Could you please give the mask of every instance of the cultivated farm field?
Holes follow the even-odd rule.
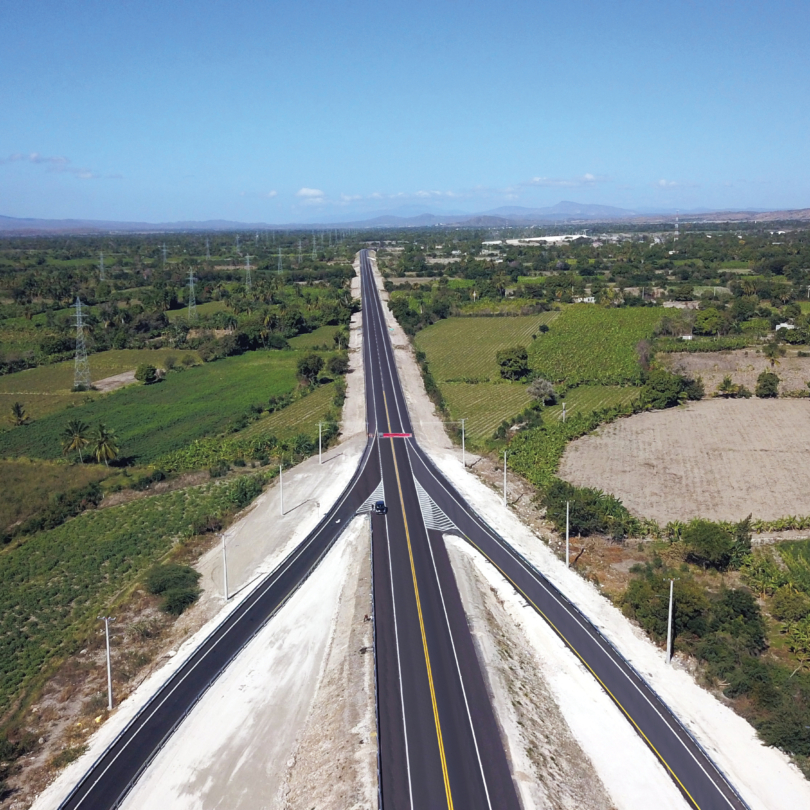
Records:
[[[532,368],[545,378],[555,382],[564,382],[570,386],[594,383],[606,385],[637,384],[640,380],[640,370],[635,348],[641,340],[650,338],[654,328],[662,316],[662,310],[658,308],[625,308],[607,309],[593,305],[583,304],[566,307],[550,327],[550,331],[540,336],[529,344],[529,361]]]
[[[714,400],[623,418],[569,444],[559,469],[559,476],[577,485],[601,489],[618,497],[635,514],[657,520],[660,524],[699,517],[716,520],[738,521],[752,513],[755,519],[773,520],[790,515],[810,514],[810,465],[810,401],[798,399],[764,400]]]
[[[441,389],[453,420],[466,419],[465,428],[467,437],[474,442],[490,438],[501,422],[512,417],[527,407],[531,400],[526,385],[511,382],[470,384],[466,383],[442,383]]]
[[[577,413],[586,413],[602,409],[631,404],[639,396],[639,388],[628,386],[623,387],[617,386],[583,385],[570,391],[562,398],[566,405],[566,417],[571,416]],[[544,419],[562,419],[562,406],[561,401],[559,404],[546,408],[544,414]]]
[[[415,339],[416,348],[425,352],[434,378],[439,382],[450,380],[460,380],[494,381],[499,379],[499,372],[495,357],[498,350],[518,345],[526,346],[532,342],[532,335],[537,333],[540,325],[552,323],[559,312],[546,312],[538,315],[508,317],[452,317],[441,321],[419,332]]]
[[[305,397],[280,410],[263,417],[239,433],[239,437],[248,438],[272,435],[279,439],[288,439],[302,433],[317,439],[318,429],[318,422],[324,420],[331,406],[335,392],[335,385],[331,383],[320,386]]]

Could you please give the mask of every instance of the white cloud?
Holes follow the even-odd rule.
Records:
[[[45,165],[48,172],[59,173],[69,173],[81,179],[97,179],[102,176],[88,168],[72,166],[69,158],[62,156],[46,156],[33,152],[31,153],[15,153],[5,158],[0,160],[0,164],[6,164],[24,162],[36,165]],[[120,177],[120,175],[110,175],[110,177]]]
[[[296,191],[296,196],[301,198],[308,199],[322,198],[325,196],[324,192],[318,189],[303,187],[297,193]]]
[[[277,196],[278,192],[275,190],[264,192],[256,192],[244,191],[240,192],[240,196],[264,199],[271,199]]]
[[[663,189],[686,188],[695,188],[699,187],[697,184],[661,179],[652,185],[658,188]]]
[[[584,175],[572,178],[553,178],[542,176],[533,178],[522,185],[529,186],[551,188],[579,188],[591,186],[597,183],[606,181],[608,179],[589,173],[585,173]]]

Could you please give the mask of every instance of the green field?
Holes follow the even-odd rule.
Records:
[[[334,326],[322,326],[309,333],[301,334],[289,339],[290,346],[295,349],[311,349],[322,346],[327,346],[331,349],[333,346],[333,337],[340,327]]]
[[[263,417],[239,433],[239,437],[251,437],[265,435],[272,435],[280,439],[288,439],[300,433],[317,436],[318,422],[324,420],[331,406],[335,391],[335,385],[330,383],[319,387],[307,396],[278,411]]]
[[[540,324],[551,324],[559,313],[547,312],[539,315],[512,317],[447,318],[419,332],[415,339],[416,348],[425,352],[434,378],[439,382],[450,380],[461,381],[465,380],[494,381],[500,379],[495,357],[498,350],[516,345],[529,345]]]
[[[464,418],[466,435],[473,442],[485,440],[491,437],[503,420],[509,419],[519,413],[530,403],[531,399],[527,392],[527,386],[520,383],[504,383],[475,384],[459,383],[441,383],[441,390],[447,404],[452,420],[457,421]]]
[[[584,304],[567,307],[551,325],[549,332],[540,336],[529,344],[529,361],[532,368],[542,376],[554,382],[564,382],[570,386],[592,383],[611,385],[640,382],[640,371],[635,348],[641,340],[650,338],[654,328],[662,316],[662,310],[658,308],[630,308],[610,309]]]
[[[116,596],[158,558],[170,550],[176,538],[193,534],[193,526],[210,515],[223,515],[245,505],[238,480],[230,483],[192,488],[146,498],[121,506],[89,511],[54,529],[34,535],[21,544],[0,551],[0,715],[8,708],[12,698],[27,686],[47,676],[48,662],[74,652],[98,624],[98,614],[113,606]]]
[[[4,494],[0,501],[0,531],[7,529],[13,524],[23,521],[47,506],[55,492],[63,492],[70,489],[78,489],[92,482],[100,480],[110,473],[103,465],[73,465],[63,462],[48,462],[19,459],[15,460],[0,461],[0,490]]]
[[[10,427],[4,418],[13,403],[18,401],[23,403],[29,416],[35,420],[73,405],[79,405],[84,402],[102,396],[93,392],[71,392],[75,372],[73,360],[50,365],[40,366],[0,377],[0,414],[4,415],[0,426],[0,430]],[[197,364],[201,361],[196,351],[165,349],[125,349],[108,351],[89,355],[91,380],[95,381],[133,370],[140,364],[148,363],[162,368],[167,356],[174,356],[179,363],[184,355],[190,355]]]
[[[636,387],[603,386],[592,385],[578,387],[568,392],[563,398],[566,405],[566,413],[567,417],[579,412],[586,413],[605,408],[610,408],[631,403],[639,396],[640,389]],[[544,409],[544,419],[562,419],[562,403],[557,405]]]
[[[163,382],[149,386],[133,386],[90,400],[66,413],[55,413],[0,434],[0,457],[21,456],[40,458],[55,458],[61,455],[60,436],[68,417],[81,419],[92,426],[100,421],[116,431],[120,442],[121,456],[142,463],[148,463],[201,437],[227,431],[254,403],[266,403],[269,397],[291,392],[297,384],[296,367],[299,352],[269,350],[253,352],[169,374]]]

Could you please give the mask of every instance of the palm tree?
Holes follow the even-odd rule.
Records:
[[[9,421],[15,426],[20,426],[28,423],[30,419],[26,412],[23,404],[19,402],[14,402],[11,407],[10,413],[8,417]]]
[[[115,459],[118,455],[119,449],[116,435],[114,431],[102,423],[99,423],[90,438],[92,452],[98,462],[103,460],[106,466],[109,466],[109,460]]]
[[[62,434],[62,446],[64,455],[70,452],[78,451],[82,464],[83,460],[82,450],[89,442],[87,437],[88,425],[78,419],[71,419],[68,422]]]
[[[778,341],[774,340],[766,344],[763,349],[763,354],[769,359],[772,369],[775,365],[780,364],[778,358],[785,356],[786,352],[785,348],[779,345]]]

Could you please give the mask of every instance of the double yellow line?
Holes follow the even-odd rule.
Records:
[[[428,679],[441,763],[448,808],[448,810],[453,810],[452,794],[449,779],[440,721],[438,710],[427,641],[412,548],[396,454],[394,439],[390,438],[391,445],[407,543],[417,609]],[[390,419],[385,391],[383,394],[389,433],[391,432]]]

